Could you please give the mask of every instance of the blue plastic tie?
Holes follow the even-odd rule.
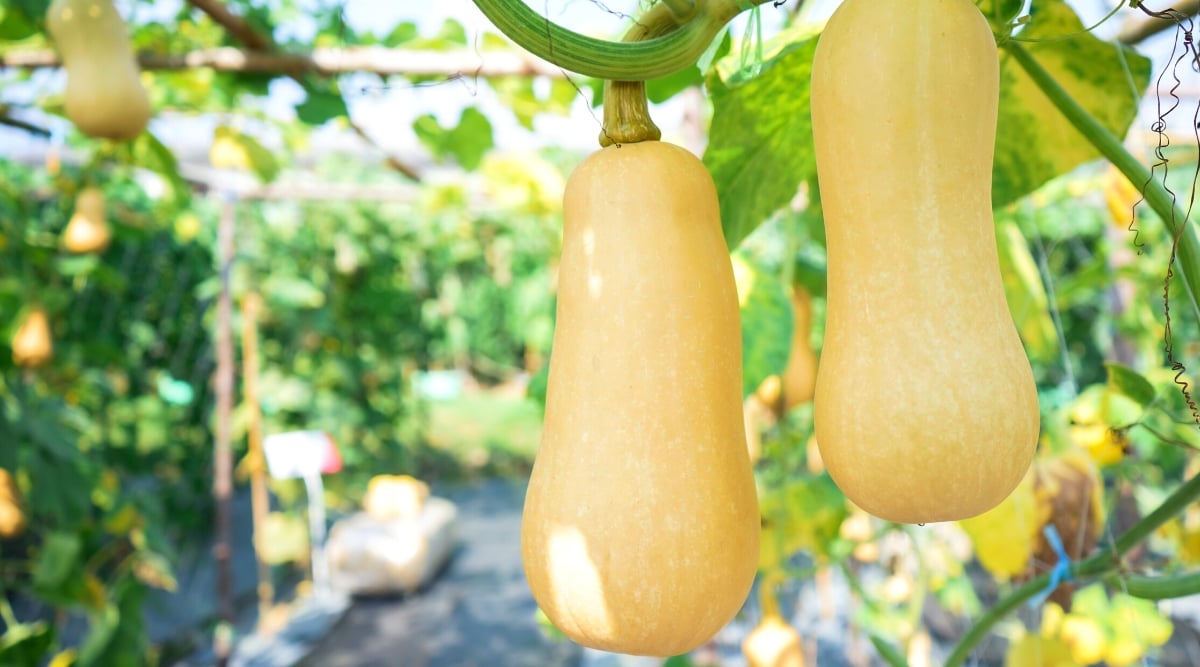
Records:
[[[1050,573],[1050,579],[1046,588],[1029,601],[1029,605],[1035,607],[1042,605],[1058,586],[1073,579],[1071,571],[1071,560],[1064,547],[1060,536],[1055,526],[1051,524],[1044,527],[1042,532],[1059,559]]]

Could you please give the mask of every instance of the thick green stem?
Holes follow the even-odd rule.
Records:
[[[1152,512],[1144,517],[1116,540],[1112,547],[1107,548],[1084,560],[1072,565],[1071,572],[1074,578],[1103,578],[1120,571],[1121,557],[1144,540],[1162,525],[1181,512],[1186,506],[1200,498],[1200,475],[1196,475],[1182,485]],[[959,667],[965,662],[971,651],[991,630],[1006,615],[1048,587],[1051,575],[1047,573],[1025,584],[1001,600],[982,617],[978,619],[959,641],[945,663],[945,667]]]
[[[695,0],[691,11],[686,11],[688,3],[675,0],[664,4],[665,10],[661,14],[672,19],[670,30],[652,29],[655,37],[642,41],[617,42],[586,37],[558,25],[533,10],[522,0],[474,0],[477,7],[507,37],[531,53],[565,69],[587,76],[609,80],[640,81],[668,76],[695,64],[721,29],[738,14],[768,0]],[[677,25],[676,11],[685,22]]]
[[[1151,600],[1160,600],[1176,598],[1200,594],[1200,571],[1173,577],[1125,577],[1112,581],[1110,585],[1118,587],[1131,596]]]
[[[1175,204],[1171,195],[1161,182],[1153,178],[1151,171],[1126,150],[1119,139],[1113,135],[1071,97],[1021,44],[1010,40],[1004,44],[1004,48],[1067,119],[1080,132],[1114,165],[1136,186],[1144,184],[1144,196],[1147,203],[1168,228],[1170,234],[1179,236],[1178,256],[1179,272],[1195,315],[1200,319],[1200,243],[1193,225],[1182,210]]]
[[[645,82],[639,81],[607,81],[605,85],[604,108],[604,119],[599,141],[601,147],[646,141],[658,141],[661,137],[661,131],[654,123],[649,113]]]

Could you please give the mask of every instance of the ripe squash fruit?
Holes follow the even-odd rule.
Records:
[[[8,470],[0,467],[0,539],[9,539],[20,536],[24,532],[26,525],[26,519],[22,507],[22,500],[14,478]]]
[[[805,660],[800,637],[796,629],[785,621],[777,614],[765,615],[758,625],[747,635],[742,644],[742,651],[749,667],[805,667]]]
[[[33,368],[41,366],[48,362],[53,356],[53,347],[48,317],[45,311],[40,307],[31,308],[14,333],[11,343],[13,359],[14,363],[19,366]]]
[[[824,465],[852,502],[875,515],[891,521],[917,523],[962,519],[983,513],[1006,497],[1029,469],[1038,439],[1040,419],[1033,375],[1008,309],[1000,272],[990,196],[999,84],[997,49],[987,22],[971,0],[846,0],[830,18],[815,51],[811,82],[813,134],[828,248],[828,293],[826,327],[815,397],[815,429]]]
[[[92,137],[119,140],[129,140],[139,135],[145,128],[151,116],[151,108],[148,96],[140,80],[140,71],[131,49],[128,32],[124,21],[110,0],[54,0],[46,11],[46,27],[56,46],[67,73],[65,104],[66,115],[82,133]]]
[[[794,284],[791,295],[794,325],[789,359],[783,375],[783,393],[785,412],[812,400],[814,396],[818,361],[810,341],[810,330],[812,326],[812,297],[805,288]]]
[[[95,187],[88,187],[81,190],[76,199],[74,212],[63,234],[64,247],[70,252],[79,254],[92,253],[102,253],[108,246],[111,240],[111,231],[105,217],[105,202],[103,192]]]
[[[568,179],[564,197],[564,225],[556,324],[547,387],[543,433],[527,492],[521,538],[525,573],[537,603],[556,627],[579,644],[612,652],[663,657],[685,653],[708,641],[738,612],[749,592],[758,564],[760,517],[743,424],[740,314],[730,256],[721,231],[715,187],[703,164],[684,148],[649,140],[606,147],[585,159]]]

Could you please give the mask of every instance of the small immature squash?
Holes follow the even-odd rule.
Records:
[[[10,472],[4,468],[0,468],[0,539],[8,539],[19,537],[24,531],[26,527],[26,518],[22,506],[21,495],[16,485],[16,481]]]
[[[606,147],[583,161],[568,180],[564,200],[564,226],[556,326],[548,380],[543,434],[527,493],[522,530],[523,567],[535,598],[550,620],[572,640],[589,647],[627,654],[667,656],[688,652],[711,638],[738,612],[749,593],[758,562],[760,518],[743,425],[740,315],[731,262],[721,231],[715,188],[702,162],[682,148],[656,140]]]
[[[790,355],[783,377],[783,397],[787,411],[812,400],[814,395],[818,360],[810,341],[810,331],[812,324],[812,297],[805,288],[794,284],[791,295],[794,324]]]
[[[126,25],[110,0],[54,0],[46,11],[46,27],[56,46],[67,73],[65,104],[66,115],[82,133],[92,137],[125,140],[134,138],[144,130],[151,115],[149,99],[139,77],[139,68],[131,50]]]
[[[805,667],[805,660],[800,637],[797,630],[776,613],[765,615],[757,626],[747,635],[742,644],[742,651],[749,667]]]
[[[13,360],[16,365],[30,368],[42,366],[52,358],[53,348],[48,317],[45,311],[40,307],[33,307],[26,315],[14,334],[11,343]]]
[[[107,248],[111,240],[111,232],[105,217],[105,204],[103,192],[95,187],[87,187],[80,191],[76,199],[74,212],[63,234],[64,247],[70,252],[82,254],[87,253],[101,253]]]
[[[824,465],[852,502],[878,517],[899,522],[947,521],[975,516],[996,505],[1013,490],[1031,464],[1040,429],[1035,381],[1009,312],[1001,280],[990,197],[999,85],[997,48],[987,22],[971,0],[846,0],[833,14],[818,42],[812,70],[812,122],[828,249],[828,293],[826,330],[815,395],[815,429]]]

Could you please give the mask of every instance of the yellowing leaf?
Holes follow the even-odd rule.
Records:
[[[260,144],[255,138],[223,125],[215,129],[209,157],[211,164],[218,168],[253,172],[260,181],[269,182],[277,175],[280,167],[273,154]]]
[[[1048,519],[1048,507],[1040,507],[1034,490],[1033,477],[1027,474],[1009,496],[996,507],[981,515],[958,522],[971,539],[977,558],[985,569],[1001,580],[1010,580],[1023,572],[1033,552],[1038,532]]]
[[[996,226],[996,232],[1003,283],[1009,308],[1025,348],[1032,358],[1044,361],[1054,359],[1058,354],[1057,332],[1050,314],[1048,297],[1041,277],[1027,243],[1018,225],[1010,218],[998,218]]]
[[[1010,644],[1004,663],[1005,667],[1082,667],[1073,659],[1069,647],[1059,639],[1032,634],[1024,634]]]
[[[1092,618],[1070,615],[1063,619],[1060,634],[1061,638],[1070,648],[1074,660],[1080,664],[1089,665],[1099,661],[1104,657],[1108,642],[1107,636],[1101,624]]]

